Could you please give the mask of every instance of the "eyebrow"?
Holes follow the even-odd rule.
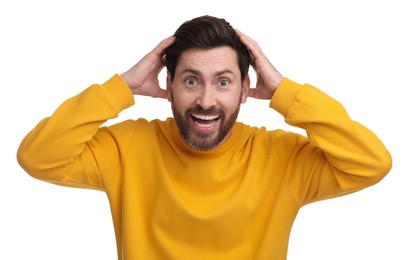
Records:
[[[187,68],[180,72],[181,75],[187,73],[191,73],[198,76],[202,76],[202,73],[198,70],[196,70],[191,68]],[[215,76],[220,76],[226,74],[230,74],[235,75],[235,73],[229,69],[226,69],[218,71],[215,74]]]

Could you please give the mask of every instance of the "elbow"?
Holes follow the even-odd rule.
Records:
[[[66,165],[56,160],[57,161],[48,160],[46,155],[47,153],[43,151],[22,144],[18,149],[17,154],[17,162],[28,175],[36,179],[47,182],[56,184],[60,184],[66,180]]]
[[[392,158],[389,152],[385,151],[387,152],[381,154],[381,156],[375,157],[374,161],[371,165],[370,169],[371,173],[371,179],[372,183],[371,184],[373,185],[381,181],[390,171],[392,167]]]
[[[20,146],[17,152],[17,161],[20,166],[21,166],[23,170],[31,176],[35,178],[38,178],[36,173],[34,159],[33,161],[33,157],[27,150]]]
[[[42,180],[47,179],[47,170],[49,169],[49,165],[48,165],[44,162],[38,158],[38,153],[32,151],[26,147],[22,145],[23,146],[20,146],[17,152],[17,161],[18,163],[25,172],[32,177],[36,179],[40,179]]]

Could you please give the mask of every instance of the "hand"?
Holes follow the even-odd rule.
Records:
[[[283,77],[275,68],[264,54],[258,44],[253,40],[241,32],[237,30],[235,30],[241,41],[247,48],[251,54],[252,62],[251,66],[252,66],[256,74],[257,78],[256,87],[249,90],[249,96],[254,98],[261,99],[270,99],[273,95],[283,78]]]
[[[135,65],[127,71],[119,76],[127,83],[133,94],[143,95],[147,96],[163,98],[167,98],[167,91],[161,88],[159,84],[158,76],[161,71],[165,65],[165,58],[163,55],[165,49],[175,42],[175,37],[171,36],[161,41],[151,52],[146,55]]]

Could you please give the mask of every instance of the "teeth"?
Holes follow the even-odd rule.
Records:
[[[213,120],[218,118],[219,116],[203,115],[194,114],[193,116],[198,119],[203,120]]]
[[[201,124],[197,122],[195,122],[196,124],[197,125],[202,128],[209,128],[211,127],[216,123],[214,122],[210,124]]]

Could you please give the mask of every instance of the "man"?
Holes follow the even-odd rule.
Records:
[[[78,95],[65,101],[52,116],[41,121],[26,137],[21,144],[18,153],[19,164],[32,176],[55,184],[106,191],[111,206],[116,236],[119,259],[285,259],[291,227],[300,208],[305,204],[354,192],[376,183],[388,173],[391,167],[391,157],[381,141],[369,130],[351,119],[341,104],[312,86],[298,84],[284,77],[275,69],[254,40],[234,29],[225,20],[205,15],[186,22],[170,37],[164,40],[133,67],[121,75],[115,75],[102,85],[95,84]],[[240,106],[249,97],[270,100],[270,107],[282,114],[288,124],[306,129],[307,137],[279,130],[270,131],[263,128],[250,127],[236,121]],[[139,119],[125,121],[109,127],[100,127],[103,123],[134,103],[134,94],[168,99],[171,103],[174,117],[164,121]],[[168,75],[165,90],[160,88],[157,76],[165,65]],[[251,89],[248,74],[250,64],[258,75],[255,87]]]

